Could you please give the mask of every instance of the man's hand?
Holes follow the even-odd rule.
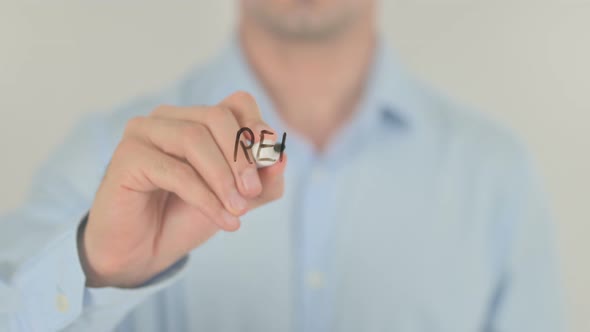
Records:
[[[234,231],[240,227],[239,217],[249,210],[276,199],[282,195],[284,162],[259,170],[244,158],[233,161],[234,136],[241,127],[251,127],[255,134],[264,129],[274,132],[263,121],[254,99],[246,93],[239,92],[232,95],[214,107],[183,107],[163,106],[156,109],[150,116],[134,118],[128,124],[124,135],[113,156],[90,211],[87,224],[81,232],[79,243],[81,261],[87,277],[87,285],[91,287],[134,287],[148,280],[177,261],[194,248],[204,243],[219,230]]]

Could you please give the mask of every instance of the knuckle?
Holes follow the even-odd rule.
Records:
[[[232,94],[232,98],[234,98],[238,101],[250,104],[254,104],[255,103],[255,99],[251,93],[244,91],[236,91],[236,92]]]
[[[173,106],[163,104],[165,105],[160,105],[155,107],[150,114],[150,116],[158,117],[163,115],[170,110]]]
[[[194,176],[194,172],[192,168],[189,166],[180,162],[170,165],[168,171],[171,172],[180,179],[183,184],[187,184],[187,183],[191,182]]]
[[[206,121],[210,123],[221,123],[229,121],[233,118],[233,114],[229,108],[223,106],[219,106],[211,109],[207,111],[206,116]]]
[[[147,119],[147,118],[143,116],[139,116],[137,117],[131,118],[127,123],[125,129],[125,133],[129,134],[138,131],[145,123]]]
[[[191,173],[187,166],[179,162],[174,162],[169,160],[165,158],[160,158],[155,160],[153,165],[154,171],[161,176],[169,179],[174,187],[177,187],[188,184],[191,178]]]
[[[121,141],[114,151],[111,157],[106,173],[110,174],[114,172],[118,174],[128,173],[131,168],[134,168],[136,161],[139,157],[143,148],[142,144],[137,140],[132,138],[130,139],[125,139]]]
[[[140,146],[140,144],[138,140],[131,138],[127,139],[125,139],[120,142],[117,148],[114,153],[113,158],[114,159],[118,159],[118,157],[129,156],[133,153],[137,151]]]
[[[163,175],[170,173],[171,171],[172,166],[163,158],[155,158],[157,159],[153,161],[153,168],[156,173],[161,174],[165,174]]]
[[[201,142],[205,140],[208,134],[207,128],[200,124],[191,124],[186,126],[182,130],[182,135],[184,139],[184,143],[189,146],[193,146],[197,142]]]

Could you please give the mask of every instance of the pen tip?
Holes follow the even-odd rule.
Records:
[[[275,152],[279,153],[285,150],[285,147],[281,144],[283,143],[276,143],[273,148]]]

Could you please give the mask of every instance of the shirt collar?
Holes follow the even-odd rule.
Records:
[[[383,39],[379,37],[378,41],[373,64],[368,81],[365,97],[366,107],[366,111],[376,113],[371,115],[376,120],[391,124],[412,128],[419,119],[418,113],[419,109],[420,99],[417,94],[415,83],[413,79],[402,65],[398,57],[397,53],[390,49]]]

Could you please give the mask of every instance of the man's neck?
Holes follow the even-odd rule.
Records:
[[[287,126],[310,140],[318,151],[322,151],[334,135],[349,119],[356,110],[363,91],[375,48],[375,29],[373,25],[374,17],[363,17],[364,22],[359,22],[336,38],[320,41],[298,41],[278,39],[269,32],[250,22],[241,22],[240,38],[244,52],[248,61],[272,100],[280,116]]]

